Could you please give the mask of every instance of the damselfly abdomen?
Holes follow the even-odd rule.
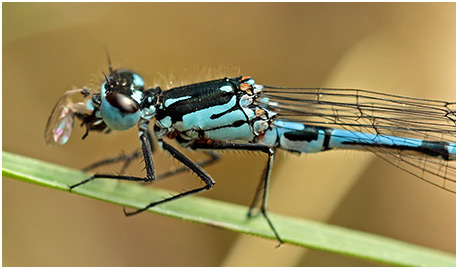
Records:
[[[297,153],[314,153],[336,149],[352,149],[369,151],[423,180],[450,192],[456,192],[456,103],[384,94],[364,90],[308,88],[289,88],[271,87],[258,84],[250,77],[225,78],[178,87],[163,92],[160,87],[146,89],[143,79],[135,72],[125,69],[113,70],[110,66],[110,72],[98,92],[84,88],[68,91],[59,100],[52,112],[45,130],[45,139],[48,144],[65,144],[71,136],[74,119],[78,118],[87,129],[83,139],[92,131],[108,133],[112,130],[126,130],[138,125],[141,150],[131,155],[98,163],[93,167],[120,160],[126,161],[143,156],[146,167],[146,178],[122,175],[97,174],[70,187],[72,189],[96,178],[108,178],[133,181],[150,182],[156,179],[152,155],[155,141],[167,152],[193,172],[204,182],[205,186],[184,192],[159,201],[154,201],[137,211],[124,213],[131,216],[156,205],[210,189],[215,183],[211,176],[202,169],[203,165],[217,160],[216,150],[238,150],[263,152],[268,156],[267,164],[248,215],[261,198],[261,211],[278,240],[282,241],[265,211],[269,181],[276,149]],[[198,164],[167,143],[165,139],[174,139],[184,148],[206,151],[211,158],[209,162]],[[69,96],[80,93],[85,98],[84,102],[73,103]],[[153,121],[153,130],[149,125]]]

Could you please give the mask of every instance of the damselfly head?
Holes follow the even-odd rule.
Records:
[[[109,76],[105,76],[105,80],[100,89],[100,93],[93,93],[86,88],[67,91],[57,102],[48,120],[45,130],[45,140],[48,145],[56,144],[61,145],[66,144],[72,133],[75,117],[82,121],[81,125],[86,127],[86,132],[83,139],[87,136],[90,131],[107,132],[113,130],[125,130],[134,126],[138,121],[140,117],[140,104],[143,98],[144,86],[144,81],[140,76],[131,70],[123,69],[118,69],[114,70],[110,68]],[[72,97],[79,96],[85,99],[81,102],[73,102]]]
[[[113,71],[106,77],[106,81],[102,84],[100,92],[101,102],[100,109],[102,119],[109,128],[116,130],[126,130],[134,126],[139,121],[140,115],[140,104],[143,98],[144,86],[144,81],[140,76],[132,71],[125,69],[118,69]]]

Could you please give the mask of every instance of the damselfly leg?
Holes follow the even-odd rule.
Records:
[[[119,174],[123,174],[130,165],[133,160],[138,159],[142,156],[142,151],[140,150],[135,150],[137,151],[131,153],[125,154],[127,153],[121,153],[119,156],[105,159],[94,163],[82,169],[85,172],[87,172],[104,166],[113,164],[121,162],[124,162],[122,168],[121,167]]]
[[[119,175],[101,174],[96,174],[87,179],[82,181],[79,183],[69,186],[70,191],[76,187],[87,183],[95,179],[100,178],[108,178],[121,180],[142,182],[149,182],[155,180],[155,173],[153,160],[152,153],[152,148],[149,141],[148,134],[147,136],[148,129],[143,129],[141,124],[139,130],[140,136],[139,136],[141,143],[143,155],[145,163],[146,172],[147,174],[145,178],[138,177],[132,176]],[[145,125],[148,126],[148,123]]]
[[[202,168],[203,168],[212,164],[215,163],[221,159],[220,155],[214,152],[202,152],[209,157],[207,158],[209,159],[196,161],[195,163]],[[185,167],[181,167],[181,168],[166,172],[157,176],[156,177],[156,181],[159,180],[164,179],[190,170]],[[150,182],[146,183],[144,184],[149,184]]]
[[[119,173],[122,174],[125,172],[133,160],[141,158],[143,156],[142,152],[143,151],[139,149],[135,151],[127,154],[123,153],[116,157],[108,158],[94,163],[88,166],[83,169],[82,170],[86,172],[100,167],[117,163],[121,162],[125,162],[124,163]],[[155,144],[153,136],[150,128],[148,128],[146,134],[149,141],[149,143],[151,147],[151,152],[154,153],[155,151]]]
[[[202,168],[179,151],[170,145],[160,139],[159,143],[164,150],[177,160],[179,161],[187,167],[199,177],[205,184],[205,186],[193,189],[173,196],[156,202],[153,202],[141,209],[131,212],[126,212],[124,209],[125,216],[131,216],[137,214],[155,206],[160,204],[181,198],[190,195],[194,194],[211,189],[214,186],[215,182]]]
[[[271,172],[274,159],[274,149],[270,146],[259,144],[253,144],[225,143],[209,141],[201,142],[196,141],[192,143],[189,147],[195,150],[234,150],[249,151],[262,152],[268,154],[268,160],[266,166],[262,175],[254,197],[253,201],[250,206],[247,216],[250,218],[253,216],[252,212],[258,201],[262,189],[262,199],[260,208],[260,212],[266,220],[270,228],[281,245],[283,242],[269,217],[268,218],[266,210],[268,187],[269,187]]]
[[[153,202],[141,209],[130,212],[124,211],[127,217],[137,214],[155,206],[170,201],[207,190],[212,188],[215,183],[213,179],[197,164],[173,147],[162,140],[158,140],[159,145],[168,153],[187,167],[199,177],[205,184],[205,186],[193,189],[159,201]],[[130,176],[102,174],[96,174],[89,178],[77,184],[70,186],[70,190],[98,178],[107,178],[111,179],[144,182],[150,182],[156,179],[155,176],[155,172],[152,155],[152,152],[146,129],[141,127],[148,126],[149,122],[144,122],[138,126],[140,126],[139,130],[142,149],[147,174],[145,178]]]
[[[87,172],[107,165],[114,164],[120,162],[124,162],[124,163],[119,173],[123,174],[134,159],[139,159],[143,156],[141,149],[129,154],[122,154],[116,157],[112,158],[105,159],[97,162],[83,169],[83,171]],[[220,155],[214,152],[203,152],[209,159],[201,160],[197,161],[196,164],[203,168],[217,162],[221,158]],[[185,167],[180,168],[165,172],[155,177],[155,181],[167,178],[190,170]],[[145,185],[152,182],[145,182]]]

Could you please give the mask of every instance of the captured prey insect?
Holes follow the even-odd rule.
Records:
[[[107,178],[132,181],[149,182],[156,180],[152,154],[154,140],[168,153],[193,172],[204,182],[205,186],[189,190],[159,201],[154,201],[142,208],[125,214],[133,215],[163,203],[211,189],[216,181],[200,167],[218,159],[215,150],[240,150],[261,152],[267,154],[267,163],[248,213],[251,217],[253,209],[261,199],[260,210],[278,241],[283,242],[266,212],[267,194],[275,150],[280,149],[295,153],[313,153],[335,149],[352,149],[370,151],[389,162],[423,180],[451,192],[456,192],[456,103],[422,99],[385,94],[363,90],[311,88],[284,88],[259,85],[250,77],[225,78],[177,87],[164,91],[159,88],[146,88],[143,79],[135,72],[125,69],[112,70],[111,66],[99,93],[85,88],[70,90],[61,97],[54,108],[45,129],[45,139],[48,144],[65,144],[71,135],[74,119],[78,118],[87,129],[83,139],[92,131],[107,132],[114,130],[126,130],[137,125],[142,149],[129,156],[106,160],[96,164],[91,168],[111,162],[126,161],[143,156],[146,167],[146,177],[120,175],[98,174],[69,187],[74,188],[98,178]],[[205,151],[212,159],[206,163],[195,163],[165,141],[166,138],[175,140],[186,149]],[[70,96],[81,93],[86,101],[73,103]],[[151,130],[150,125],[152,121],[155,127]]]

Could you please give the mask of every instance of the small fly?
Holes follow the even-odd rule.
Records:
[[[124,161],[123,172],[132,159],[144,157],[146,171],[146,177],[105,174],[96,174],[70,187],[70,190],[98,178],[146,182],[157,180],[153,160],[154,142],[195,174],[204,182],[205,186],[192,189],[158,201],[154,201],[142,208],[132,212],[124,211],[127,216],[134,215],[157,205],[211,189],[216,182],[202,167],[218,160],[217,150],[240,150],[261,152],[267,156],[267,163],[248,213],[249,218],[260,199],[260,210],[278,241],[283,242],[266,212],[267,194],[275,153],[279,149],[294,153],[314,153],[336,149],[350,149],[370,151],[392,164],[425,181],[450,192],[456,193],[456,103],[400,96],[355,89],[293,88],[274,87],[256,84],[253,78],[246,76],[220,79],[177,87],[164,91],[159,87],[147,88],[141,76],[133,71],[126,69],[113,69],[110,64],[109,72],[98,92],[84,88],[67,91],[58,101],[50,116],[45,129],[46,144],[64,145],[70,138],[75,118],[87,129],[83,139],[91,132],[108,133],[112,130],[122,131],[137,126],[142,149],[132,154],[102,161],[92,165],[88,169],[115,162]],[[207,162],[196,163],[168,143],[165,139],[174,140],[187,149],[204,151],[210,158]],[[85,101],[73,103],[71,96],[81,94]],[[187,169],[179,169],[165,176],[181,172]]]

